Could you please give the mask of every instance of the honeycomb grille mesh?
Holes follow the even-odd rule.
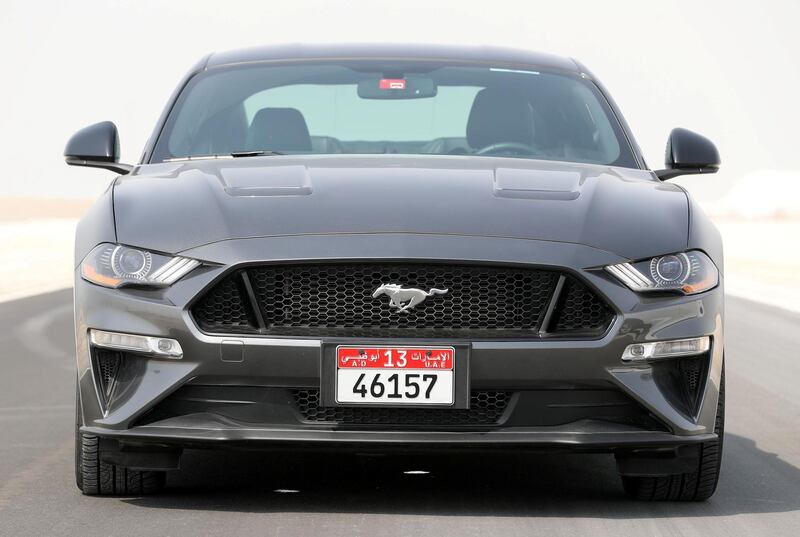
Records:
[[[695,357],[682,358],[677,361],[678,377],[687,400],[689,413],[694,415],[699,411],[699,407],[705,387],[708,374],[709,364],[709,353]]]
[[[684,359],[680,360],[679,365],[683,379],[684,384],[687,390],[691,393],[695,393],[700,383],[703,374],[704,364],[702,358],[694,358],[692,359]]]
[[[606,327],[613,314],[607,305],[584,285],[575,279],[567,278],[554,314],[549,330],[554,333],[571,333],[595,330],[599,327]]]
[[[122,356],[120,352],[101,349],[95,349],[94,354],[96,372],[96,376],[100,386],[101,394],[106,400],[111,394],[120,368]]]
[[[209,291],[193,308],[193,314],[202,331],[215,333],[259,333],[282,336],[343,337],[488,338],[517,338],[536,337],[560,275],[557,271],[513,267],[422,264],[306,264],[258,266],[232,273]],[[555,313],[554,332],[597,334],[605,330],[612,315],[610,309],[580,282],[567,275],[565,292]],[[378,287],[389,282],[423,290],[446,289],[446,293],[432,295],[412,309],[402,312],[391,306],[389,295],[372,296]],[[249,299],[243,276],[251,283],[255,305]]]
[[[255,324],[241,279],[237,273],[224,279],[202,298],[193,309],[193,313],[201,328],[211,331],[222,328],[227,332],[236,333],[247,333],[255,331]]]
[[[355,407],[326,407],[320,406],[319,390],[292,390],[295,405],[305,421],[312,422],[358,425],[415,426],[438,426],[495,425],[500,421],[509,403],[512,393],[495,391],[473,391],[470,396],[470,409],[428,408]]]
[[[100,378],[104,385],[110,384],[115,377],[119,362],[118,358],[116,353],[100,353],[100,356],[98,357]]]
[[[304,266],[262,268],[249,271],[268,330],[273,333],[301,333],[310,329],[314,335],[324,328],[323,335],[338,336],[388,334],[399,331],[413,331],[419,337],[472,335],[476,332],[505,331],[529,331],[537,329],[540,313],[547,305],[556,277],[554,272],[488,267],[470,267],[439,265],[308,265]],[[389,296],[372,297],[373,292],[384,283],[400,283],[427,291],[432,288],[447,289],[447,293],[430,297],[413,309],[401,312],[389,306]]]

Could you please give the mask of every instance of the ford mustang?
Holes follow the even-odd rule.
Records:
[[[119,135],[113,122],[97,123],[74,134],[65,149],[66,164],[110,169],[118,175],[80,222],[75,243],[75,326],[77,354],[76,478],[84,494],[147,494],[162,488],[165,472],[178,468],[183,451],[192,448],[315,449],[343,452],[516,451],[563,450],[612,453],[626,492],[643,500],[705,500],[714,493],[720,469],[724,414],[722,246],[719,233],[684,189],[666,181],[681,174],[716,173],[721,158],[710,140],[680,127],[669,135],[664,169],[651,170],[614,102],[591,72],[574,59],[489,47],[288,45],[212,54],[203,59],[179,82],[136,166],[119,163]]]

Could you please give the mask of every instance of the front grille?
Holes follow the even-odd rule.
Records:
[[[247,302],[246,293],[242,292],[241,278],[230,277],[221,281],[210,293],[206,294],[202,301],[194,310],[201,322],[203,327],[225,327],[227,332],[251,332],[255,324],[254,317]]]
[[[594,336],[604,332],[613,317],[612,311],[597,295],[576,278],[558,271],[515,267],[427,264],[368,264],[322,264],[258,266],[235,271],[211,288],[192,308],[193,315],[201,330],[212,333],[256,333],[281,336],[339,337],[490,338],[534,338],[543,333]],[[389,282],[428,291],[433,288],[448,289],[446,293],[433,295],[412,309],[402,312],[390,306],[388,296],[371,296],[378,287]],[[557,297],[549,326],[541,326],[560,277],[564,278],[563,292]]]
[[[326,407],[320,406],[319,390],[292,390],[294,402],[304,421],[348,425],[422,426],[435,426],[440,427],[474,425],[495,425],[500,421],[507,407],[512,394],[511,392],[490,391],[473,391],[470,395],[470,409],[427,408],[365,407]]]
[[[604,302],[584,285],[571,277],[565,282],[560,299],[554,311],[550,330],[555,333],[564,333],[583,332],[594,327],[605,326],[610,316],[610,311]]]

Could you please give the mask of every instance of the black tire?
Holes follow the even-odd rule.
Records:
[[[719,398],[714,429],[718,436],[717,440],[710,441],[702,444],[697,471],[680,474],[656,477],[642,477],[622,476],[623,485],[626,492],[635,499],[650,501],[705,501],[713,495],[717,487],[720,471],[723,447],[724,433],[725,387],[725,377],[723,368],[720,384]]]
[[[163,489],[165,481],[165,472],[131,470],[120,466],[108,463],[102,461],[100,442],[97,436],[81,433],[79,429],[80,417],[78,402],[76,406],[76,423],[75,436],[76,440],[75,461],[76,485],[86,495],[144,495],[157,493]]]

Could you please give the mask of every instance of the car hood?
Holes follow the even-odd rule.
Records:
[[[453,234],[542,240],[584,244],[632,259],[683,250],[688,242],[688,201],[683,189],[657,180],[645,170],[521,159],[453,156],[281,156],[198,160],[141,166],[116,182],[113,194],[117,239],[121,243],[172,253],[227,239],[303,234],[372,233]]]

